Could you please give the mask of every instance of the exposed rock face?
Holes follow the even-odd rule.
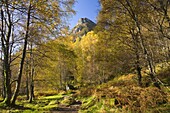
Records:
[[[94,22],[87,18],[80,18],[78,21],[77,25],[88,23],[86,24],[90,24],[94,26],[96,25]]]
[[[71,30],[71,34],[75,36],[76,37],[81,37],[86,34],[93,29],[96,25],[94,22],[87,18],[80,18],[78,21],[77,25]]]

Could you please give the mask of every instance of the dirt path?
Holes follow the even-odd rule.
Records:
[[[73,105],[68,106],[66,105],[59,105],[56,109],[51,111],[53,113],[78,113],[78,111],[80,108],[81,104],[75,104]]]

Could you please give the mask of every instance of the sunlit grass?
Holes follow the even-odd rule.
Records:
[[[137,75],[133,74],[129,74],[127,75],[123,75],[117,78],[118,82],[120,80],[132,80],[133,77]]]
[[[81,90],[76,91],[77,98],[81,100],[82,104],[80,112],[83,113],[92,112],[113,113],[126,112],[135,110],[139,110],[140,105],[140,109],[144,109],[148,112],[161,112],[168,113],[170,109],[170,92],[166,87],[162,86],[162,91],[166,92],[164,93],[154,87],[150,86],[146,87],[139,87],[137,84],[137,75],[133,73],[130,73],[130,74],[118,76],[106,83],[101,84],[101,85],[85,87],[80,89]],[[19,96],[18,98],[17,105],[23,106],[24,109],[5,109],[4,104],[0,105],[0,110],[5,113],[7,112],[11,112],[36,113],[41,113],[56,110],[59,106],[59,104],[68,106],[72,104],[72,100],[75,101],[75,97],[72,98],[71,92],[66,92],[64,91],[62,92],[51,94],[48,91],[48,95],[50,95],[51,96],[43,95],[39,96],[37,95],[38,99],[37,97],[32,103],[29,103],[27,99],[26,101],[26,96]],[[166,83],[167,80],[168,82],[168,77],[164,76],[169,74],[169,69],[168,71],[165,67],[161,72],[161,70],[158,66],[158,74],[157,76]],[[143,77],[143,82],[150,82],[146,80],[150,78],[149,76],[146,72],[142,71]],[[120,101],[120,105],[116,105],[116,101]],[[151,106],[152,107],[148,107],[148,102]],[[0,100],[2,100],[2,97],[0,97]],[[121,108],[119,107],[117,106],[121,106]]]
[[[19,112],[28,113],[43,113],[45,111],[49,111],[55,109],[57,109],[58,105],[58,100],[59,102],[62,98],[63,100],[63,97],[62,92],[61,94],[50,96],[43,96],[32,101],[34,102],[30,103],[29,102],[29,101],[25,99],[25,96],[19,96],[18,101],[17,99],[16,105],[20,106],[22,108],[15,107],[17,108],[11,108],[7,109],[5,106],[5,104],[1,102],[0,105],[0,113],[2,112],[3,113],[9,112],[16,113],[21,113]]]
[[[56,100],[64,98],[63,97],[63,95],[59,94],[60,95],[56,95],[43,97],[39,98],[42,99],[53,100],[57,99]]]
[[[48,105],[41,108],[43,110],[48,110],[55,109],[59,106],[56,104],[52,105]]]

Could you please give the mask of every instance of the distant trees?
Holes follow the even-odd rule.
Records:
[[[74,76],[73,73],[75,73],[75,66],[76,68],[75,60],[76,56],[70,44],[69,44],[71,40],[69,42],[67,37],[58,37],[56,40],[52,41],[50,41],[42,46],[37,48],[37,52],[45,53],[46,54],[41,54],[45,56],[46,57],[41,57],[37,62],[39,66],[37,68],[37,82],[38,82],[40,86],[44,86],[44,88],[53,89],[58,90],[56,89],[61,89],[65,90],[66,85],[71,83],[72,85],[74,80]],[[43,85],[39,82],[44,81]],[[46,76],[47,74],[48,76],[48,77]]]
[[[97,51],[96,48],[96,44],[98,40],[98,36],[92,32],[89,32],[87,35],[82,37],[81,41],[80,42],[77,38],[77,42],[74,43],[74,48],[75,52],[78,57],[76,61],[77,67],[77,74],[78,82],[84,83],[84,84],[95,82],[99,82],[95,80],[100,76],[97,73],[97,66],[96,62],[97,58],[96,55]]]
[[[17,98],[20,89],[22,74],[23,76],[23,72],[25,61],[27,49],[27,46],[30,40],[31,33],[30,29],[32,25],[37,26],[39,32],[43,32],[46,36],[51,37],[53,36],[51,34],[57,31],[61,22],[63,17],[74,12],[71,8],[74,2],[74,0],[64,1],[60,2],[55,0],[53,1],[48,1],[44,0],[42,1],[24,0],[26,1],[18,0],[13,0],[15,1],[7,0],[1,0],[0,5],[1,13],[0,18],[1,26],[0,30],[1,34],[1,48],[3,52],[2,53],[3,64],[4,70],[3,68],[2,73],[4,73],[4,78],[5,96],[4,103],[8,106],[15,105],[15,102]],[[13,63],[17,58],[18,60],[19,67],[17,73],[13,73],[12,70],[14,64]],[[16,83],[15,91],[13,93],[13,83]],[[42,39],[43,42],[46,39]],[[16,55],[16,52],[18,52],[18,55]]]
[[[106,82],[112,78],[113,78],[119,74],[125,72],[129,72],[130,68],[129,63],[125,62],[123,62],[126,57],[126,59],[130,58],[130,52],[127,48],[129,47],[124,45],[118,40],[113,38],[115,37],[111,35],[113,34],[112,33],[105,31],[96,33],[93,31],[88,33],[86,33],[88,34],[82,37],[81,41],[77,40],[74,44],[74,50],[77,56],[76,62],[77,66],[76,71],[77,69],[76,77],[78,82],[82,84],[80,85],[96,84],[100,84]]]

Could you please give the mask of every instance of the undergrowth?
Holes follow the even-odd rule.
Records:
[[[42,92],[36,92],[36,96],[37,98],[31,103],[30,104],[27,100],[26,102],[26,96],[19,96],[17,102],[18,108],[7,108],[4,104],[0,104],[0,112],[4,113],[9,112],[13,112],[36,113],[49,112],[56,111],[59,105],[63,105],[67,106],[72,105],[72,104],[77,102],[82,103],[81,107],[79,111],[81,113],[170,113],[170,92],[169,88],[170,84],[170,69],[166,68],[161,71],[158,71],[156,77],[164,84],[160,84],[161,86],[161,90],[153,86],[149,77],[147,74],[143,74],[142,84],[143,82],[143,84],[141,88],[137,84],[137,78],[135,74],[121,75],[123,76],[116,77],[112,80],[106,83],[101,84],[101,85],[85,87],[79,89],[75,91],[61,92],[57,92],[57,93],[53,91],[44,93]],[[0,98],[1,101],[3,99],[1,98]]]
[[[130,75],[126,75],[113,79],[113,80],[101,85],[97,86],[97,88],[92,87],[80,90],[79,95],[81,96],[83,103],[80,112],[84,112],[84,113],[88,112],[103,113],[113,113],[111,112],[118,113],[123,113],[127,112],[132,113],[169,113],[170,111],[170,91],[165,86],[161,86],[161,90],[155,87],[151,84],[150,83],[147,87],[145,83],[150,82],[149,80],[144,82],[143,87],[138,87],[135,77],[135,74],[128,74]],[[157,76],[161,78],[166,82],[168,78],[167,75],[163,77],[161,73],[160,72]],[[146,80],[150,78],[146,74],[142,79]]]

